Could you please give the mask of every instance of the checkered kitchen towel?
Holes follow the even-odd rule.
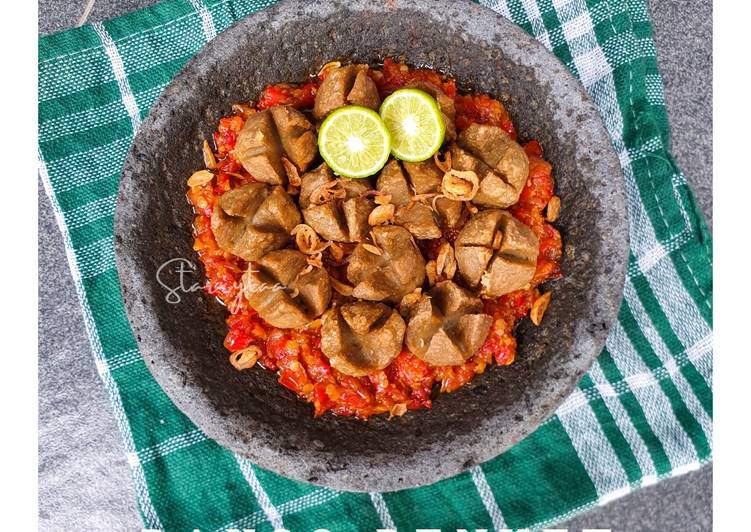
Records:
[[[600,358],[568,400],[536,432],[504,454],[461,475],[423,488],[380,494],[342,493],[289,480],[257,467],[206,438],[168,399],[143,364],[124,312],[113,255],[113,219],[120,171],[133,136],[155,99],[186,62],[214,36],[245,15],[274,3],[261,0],[169,0],[123,17],[42,38],[39,49],[39,171],[58,218],[99,372],[110,396],[130,464],[138,505],[146,527],[169,530],[288,529],[293,531],[441,528],[533,528],[556,522],[642,486],[697,468],[712,458],[712,291],[711,240],[684,178],[667,151],[669,127],[645,0],[505,0],[488,2],[488,6],[523,27],[561,59],[582,82],[601,113],[621,161],[629,197],[631,252],[623,306]]]

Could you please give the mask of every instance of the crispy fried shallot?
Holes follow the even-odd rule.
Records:
[[[236,103],[232,105],[232,111],[236,114],[240,115],[244,118],[247,119],[249,115],[250,115],[256,112],[256,109],[246,104],[240,103]]]
[[[347,297],[352,295],[353,291],[353,287],[338,280],[331,276],[329,280],[332,288],[338,293],[342,295]]]
[[[341,61],[332,61],[323,65],[319,71],[317,75],[320,78],[325,78],[325,75],[331,70],[341,67]]]
[[[212,173],[208,170],[201,170],[192,174],[187,181],[188,187],[195,187],[203,185],[211,181],[214,177]]]
[[[434,154],[434,162],[437,168],[443,172],[446,173],[450,171],[452,167],[452,159],[450,151],[446,151],[445,155],[443,160],[440,159],[439,151]]]
[[[546,212],[546,220],[549,222],[553,222],[557,220],[559,216],[560,212],[561,205],[561,201],[559,196],[552,196],[549,201],[547,205]]]
[[[290,185],[294,187],[301,187],[301,178],[297,167],[290,160],[283,156],[281,159],[282,164],[284,167]]]
[[[335,199],[344,199],[346,196],[346,192],[342,187],[340,181],[337,179],[323,183],[312,192],[310,198],[310,202],[315,205],[321,205],[329,202]]]
[[[362,244],[362,245],[364,249],[373,254],[380,256],[382,255],[382,250],[376,246],[371,244],[365,243]]]
[[[332,259],[337,262],[341,262],[344,257],[344,251],[343,247],[338,243],[331,240],[328,244],[328,248]]]
[[[436,274],[440,279],[452,280],[456,272],[457,266],[453,248],[449,242],[443,242],[439,248],[438,255],[436,261]]]
[[[243,349],[231,353],[229,359],[232,365],[238,370],[243,370],[251,367],[255,365],[257,361],[263,354],[259,346],[251,345]]]
[[[204,162],[207,168],[212,170],[216,168],[217,164],[216,159],[212,150],[207,140],[204,140],[202,146],[203,156]]]
[[[387,194],[378,194],[374,196],[374,202],[378,205],[386,205],[391,203],[392,197],[391,195]]]
[[[368,225],[375,226],[385,224],[394,220],[395,208],[393,204],[388,203],[379,205],[374,209],[373,209],[368,217]]]
[[[417,287],[414,291],[404,296],[399,304],[399,311],[402,316],[406,317],[408,316],[413,305],[415,305],[421,299],[422,295],[422,287]]]
[[[313,255],[318,254],[328,247],[329,243],[322,243],[318,235],[313,228],[306,224],[297,224],[290,233],[295,237],[295,242],[299,250],[306,255]]]
[[[460,201],[471,201],[476,195],[479,189],[479,179],[476,173],[470,170],[466,171],[455,170],[451,169],[445,173],[442,181],[441,188],[444,196],[451,200]]]
[[[536,299],[533,304],[530,313],[530,318],[532,322],[536,325],[540,325],[544,314],[548,307],[552,296],[552,292],[548,292],[543,294]]]

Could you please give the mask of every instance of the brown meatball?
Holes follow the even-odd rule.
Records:
[[[270,107],[270,111],[275,123],[282,147],[288,159],[302,172],[306,171],[318,155],[317,138],[314,127],[303,114],[292,106],[286,105]]]
[[[396,209],[394,222],[408,230],[415,238],[422,240],[440,238],[442,233],[435,220],[432,209],[426,204],[419,202],[412,202],[404,206]]]
[[[225,192],[218,198],[211,219],[211,228],[220,249],[249,261],[256,260],[270,251],[282,248],[291,241],[290,231],[301,222],[300,214],[294,202],[283,188],[256,183],[250,183]]]
[[[391,196],[391,203],[396,206],[394,223],[405,228],[418,239],[433,239],[441,237],[442,233],[435,220],[430,205],[415,201],[410,201],[413,195],[411,188],[404,174],[399,161],[393,159],[388,162],[379,175],[376,187],[379,192]]]
[[[363,106],[377,111],[381,102],[379,94],[375,83],[368,74],[368,69],[365,68],[358,71],[351,89],[347,97],[347,102],[350,104]]]
[[[379,174],[376,185],[377,190],[381,193],[391,196],[391,203],[398,207],[408,204],[413,194],[403,172],[399,161],[394,159],[390,159]]]
[[[330,70],[317,91],[313,111],[315,117],[320,120],[336,109],[348,105],[358,105],[377,110],[380,105],[380,99],[375,82],[367,75],[368,65],[347,65]]]
[[[286,156],[302,172],[306,171],[317,155],[317,145],[315,129],[303,114],[290,106],[275,106],[269,109],[251,114],[238,135],[233,154],[248,172],[258,181],[271,184],[282,185],[287,182],[286,172],[280,158]]]
[[[450,149],[452,160],[452,168],[456,170],[473,172],[479,177],[479,189],[472,202],[484,206],[509,206],[517,202],[519,195],[512,185],[507,183],[491,168],[481,160],[456,144],[451,144]]]
[[[405,85],[405,87],[419,89],[435,98],[441,111],[446,127],[444,141],[446,143],[453,141],[456,137],[455,119],[456,115],[454,100],[443,92],[441,88],[431,82],[422,80],[413,80]]]
[[[525,185],[528,176],[529,162],[525,150],[500,127],[474,123],[460,133],[456,145],[451,145],[452,163],[453,169],[474,171],[480,180],[479,190],[472,202],[483,206],[504,208],[516,203]]]
[[[280,158],[283,154],[280,140],[270,111],[266,110],[250,115],[238,135],[234,150],[233,155],[254,178],[261,182],[280,185],[285,183],[286,174]]]
[[[444,281],[435,285],[431,290],[429,295],[425,295],[411,308],[406,335],[406,344],[410,351],[419,358],[434,366],[458,365],[463,363],[478,351],[487,337],[492,321],[492,316],[482,313],[482,301],[451,281]]]
[[[405,162],[402,163],[413,189],[416,194],[428,194],[440,192],[443,173],[436,165],[433,159],[429,159],[425,161],[415,163]],[[435,210],[441,224],[446,227],[451,228],[455,227],[461,224],[464,211],[462,202],[452,200],[448,198],[439,198],[434,201]]]
[[[368,216],[375,206],[372,200],[360,196],[370,189],[370,181],[363,179],[335,178],[328,166],[324,163],[318,169],[302,175],[299,201],[305,221],[323,238],[339,242],[360,242],[370,231]]]
[[[350,256],[347,272],[347,277],[354,287],[353,294],[355,298],[373,301],[387,301],[393,303],[399,303],[403,297],[423,284],[425,276],[425,265],[423,257],[407,229],[397,226],[388,225],[374,227],[371,233],[373,240],[372,244],[358,244]],[[379,254],[374,253],[372,246],[375,246]]]
[[[273,326],[283,328],[298,328],[303,327],[322,314],[331,300],[331,289],[327,273],[321,269],[315,268],[306,272],[307,262],[306,256],[297,250],[284,249],[270,252],[259,259],[256,264],[250,266],[243,276],[243,285],[244,295],[250,304],[266,322]]]
[[[455,255],[459,271],[470,286],[475,287],[479,285],[480,295],[487,297],[497,297],[525,287],[534,276],[539,247],[539,241],[530,228],[519,221],[506,211],[495,209],[480,212],[472,217],[459,234],[455,242]]]
[[[329,359],[331,366],[343,373],[356,377],[363,376],[387,367],[401,352],[405,330],[405,324],[399,313],[382,303],[364,302],[354,302],[330,309],[323,315],[321,333],[321,350]]]

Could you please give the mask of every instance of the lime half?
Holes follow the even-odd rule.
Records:
[[[435,99],[425,92],[417,89],[400,89],[393,93],[384,100],[380,108],[380,115],[392,136],[392,153],[396,158],[410,162],[419,162],[430,158],[440,147],[444,139],[445,125],[441,111]]]
[[[389,132],[378,114],[372,110],[361,106],[345,106],[334,111],[323,121],[318,134],[318,146],[322,157],[333,171],[339,175],[352,178],[362,178],[376,174],[385,164],[390,156],[391,138]]]

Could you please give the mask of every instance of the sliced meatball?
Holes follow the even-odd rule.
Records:
[[[415,88],[427,93],[435,98],[441,111],[446,126],[444,143],[451,142],[456,139],[456,132],[455,121],[456,115],[454,99],[449,96],[439,87],[431,82],[423,80],[412,80],[404,86],[410,88]]]
[[[399,226],[388,225],[374,227],[371,232],[373,242],[367,244],[359,243],[350,256],[347,271],[347,277],[354,287],[353,294],[355,298],[373,301],[387,301],[391,303],[399,303],[403,297],[422,285],[425,277],[425,265],[423,257],[410,234],[407,230]]]
[[[354,302],[330,309],[323,315],[321,333],[321,350],[327,356],[332,367],[345,374],[358,377],[386,368],[401,352],[406,325],[398,312],[381,303],[365,302]]]
[[[451,144],[450,149],[452,160],[452,167],[457,170],[474,172],[479,178],[479,188],[473,202],[483,206],[508,206],[517,202],[520,193],[515,190],[513,186],[507,183],[489,166],[469,152],[456,144]]]
[[[314,127],[303,114],[292,106],[285,105],[271,107],[270,109],[283,149],[287,157],[297,168],[301,172],[305,172],[318,155],[317,144],[317,138]]]
[[[439,192],[443,176],[443,172],[437,167],[433,159],[415,163],[403,162],[404,171],[406,171],[413,189],[416,194],[430,194]],[[440,224],[448,228],[460,226],[463,218],[464,207],[462,202],[452,200],[448,198],[437,198],[434,203],[436,212],[438,216]]]
[[[534,276],[539,248],[539,241],[530,228],[519,221],[506,211],[495,209],[480,212],[472,217],[459,234],[455,242],[455,255],[459,271],[470,286],[479,288],[480,295],[487,297],[497,297],[525,287]]]
[[[392,159],[386,165],[379,174],[376,186],[377,190],[382,194],[391,196],[391,203],[395,205],[395,215],[394,222],[408,230],[416,239],[431,239],[438,238],[442,235],[441,231],[434,218],[431,207],[426,204],[410,200],[413,196],[412,189],[406,177],[399,161]]]
[[[305,222],[325,239],[340,242],[360,242],[370,231],[368,216],[375,206],[372,200],[361,196],[370,189],[370,181],[362,179],[335,178],[327,165],[323,164],[318,168],[302,176],[299,200]]]
[[[301,209],[306,209],[312,205],[319,203],[316,193],[324,185],[334,180],[334,176],[329,167],[324,163],[315,169],[302,175],[301,180],[299,198],[299,204]]]
[[[492,173],[493,169],[469,151],[454,143],[448,148],[451,155],[452,168],[461,171],[472,171],[476,173],[481,180],[487,175]]]
[[[290,106],[275,106],[271,108],[250,115],[238,135],[233,155],[257,181],[278,185],[286,184],[287,180],[286,173],[281,158],[286,157],[295,164],[300,172],[306,171],[317,155],[317,142],[314,127],[302,113]]]
[[[347,65],[342,67],[331,69],[328,73],[325,79],[318,88],[315,99],[313,112],[316,119],[322,120],[331,112],[336,109],[347,105],[347,96],[353,85],[357,73],[357,69],[356,65]]]
[[[377,88],[374,82],[367,73],[367,67],[358,71],[351,89],[347,96],[347,103],[354,105],[358,105],[372,109],[378,110],[381,102]]]
[[[303,210],[304,222],[311,227],[324,239],[339,242],[349,242],[349,237],[345,222],[342,217],[342,213],[334,202],[330,202],[322,205],[315,205]]]
[[[396,209],[394,222],[408,230],[415,238],[422,240],[440,238],[442,233],[435,220],[432,209],[428,205],[418,202],[413,202]]]
[[[243,289],[245,297],[262,319],[274,327],[285,328],[300,328],[305,326],[323,313],[331,299],[331,290],[328,275],[324,270],[317,268],[307,268],[307,258],[303,253],[292,249],[284,249],[271,252],[265,255],[249,268],[243,276]]]
[[[279,185],[286,184],[286,174],[281,159],[283,153],[281,144],[271,112],[265,110],[250,115],[238,135],[233,153],[234,156],[251,175],[258,181],[271,184]]]
[[[382,194],[391,195],[391,203],[398,207],[408,204],[412,195],[409,184],[403,172],[399,161],[394,159],[390,159],[380,172],[376,184],[377,190]]]
[[[368,221],[369,216],[375,205],[371,200],[354,195],[348,197],[341,202],[341,206],[347,231],[348,242],[359,242],[365,239],[371,227]]]
[[[212,214],[211,223],[212,231],[220,249],[249,261],[256,260],[270,251],[282,248],[291,241],[290,231],[303,220],[294,202],[282,187],[274,187],[260,183],[250,183],[225,192],[219,197]]]
[[[485,296],[496,297],[517,290],[524,288],[534,276],[535,268],[533,264],[517,258],[500,255],[493,258],[488,266],[487,271],[480,279],[480,293]]]
[[[359,105],[377,110],[380,105],[380,99],[375,83],[367,74],[368,66],[351,64],[330,70],[318,89],[316,95],[313,112],[316,119],[321,120],[336,109],[348,105]]]
[[[451,281],[442,281],[436,285],[411,308],[406,334],[406,344],[410,351],[419,358],[434,366],[447,366],[463,364],[480,349],[488,335],[492,321],[492,316],[482,313],[482,301]]]
[[[528,158],[523,148],[511,138],[509,134],[500,127],[484,124],[473,123],[459,135],[458,143],[495,170],[510,184],[515,187],[522,187],[526,181],[528,170]]]
[[[528,176],[529,164],[528,158],[523,148],[516,142],[501,127],[474,123],[460,133],[457,142],[462,151],[452,147],[452,165],[457,170],[474,170],[480,179],[480,188],[473,201],[479,205],[504,208],[516,203],[525,185]]]

